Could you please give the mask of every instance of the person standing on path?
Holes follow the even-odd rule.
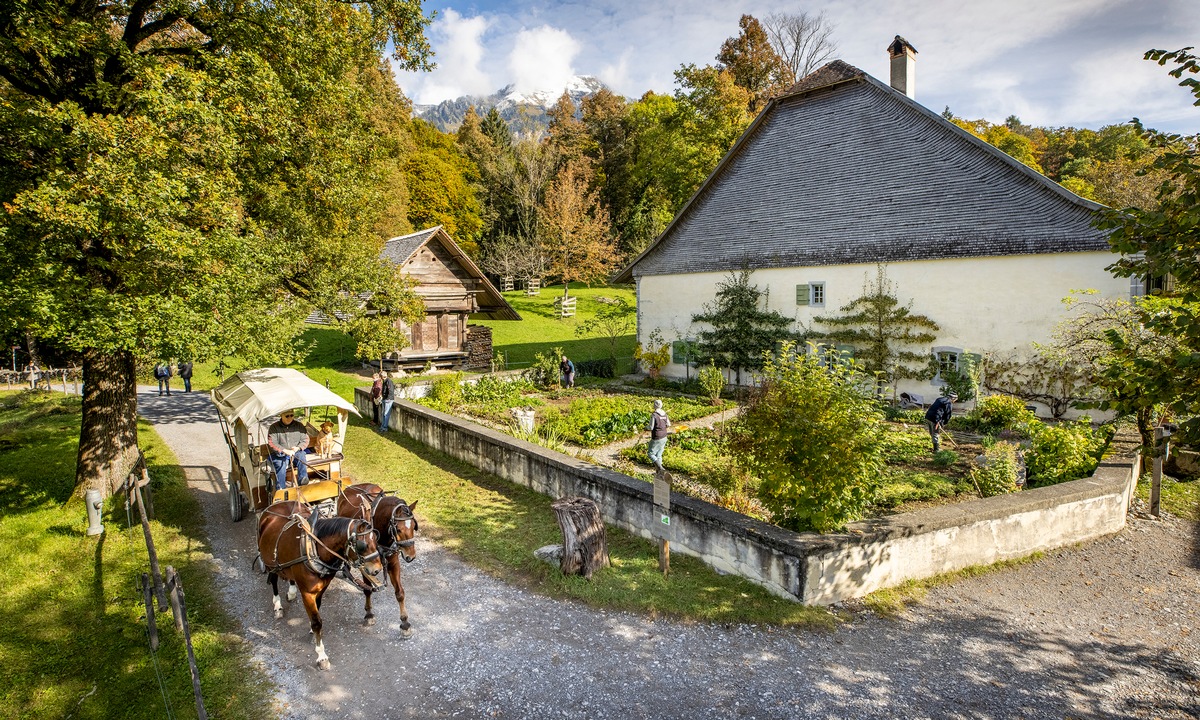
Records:
[[[572,361],[565,355],[563,355],[559,366],[561,377],[561,384],[564,389],[573,388],[576,370]]]
[[[170,364],[167,360],[162,360],[154,367],[154,375],[158,382],[158,395],[163,397],[164,393],[168,396],[171,395],[169,384],[170,377],[172,376],[172,369]]]
[[[663,471],[662,458],[670,428],[670,421],[663,407],[661,400],[657,399],[654,402],[654,410],[651,415],[646,429],[650,432],[650,440],[648,454],[649,458],[658,470]]]
[[[390,415],[393,407],[395,394],[395,385],[391,377],[392,373],[388,371],[383,371],[383,380],[381,390],[381,405],[382,403],[380,428],[382,432],[387,432],[389,428]]]
[[[290,465],[295,464],[297,485],[307,485],[308,477],[305,449],[309,442],[309,435],[303,423],[295,419],[295,411],[286,409],[280,415],[279,419],[268,427],[268,437],[269,457],[276,475],[276,490],[282,490],[286,488],[287,471]]]
[[[382,400],[382,388],[383,384],[382,371],[376,371],[373,375],[373,381],[370,394],[372,405],[372,421],[373,426],[378,427],[380,423],[380,407]]]
[[[930,433],[932,440],[933,450],[935,454],[939,451],[940,435],[941,430],[951,418],[953,409],[952,402],[958,398],[957,392],[951,391],[946,396],[940,397],[930,406],[925,415],[926,426]]]
[[[185,392],[191,393],[191,381],[193,374],[193,363],[190,361],[180,361],[178,364],[178,371],[179,377],[183,380]]]

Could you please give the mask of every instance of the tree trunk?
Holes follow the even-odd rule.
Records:
[[[25,335],[26,345],[31,364],[32,363],[39,367],[42,367],[42,361],[38,347],[36,338],[30,333],[26,331]]]
[[[1154,425],[1154,407],[1139,407],[1135,413],[1136,422],[1140,438],[1142,443],[1141,452],[1143,459],[1143,472],[1147,472],[1147,468],[1151,463],[1155,450]]]
[[[83,394],[81,427],[77,461],[75,492],[81,495],[89,488],[98,490],[105,496],[111,495],[133,468],[138,456],[136,376],[134,355],[127,351],[108,353],[96,350],[88,350],[83,353]]]
[[[564,538],[563,553],[560,568],[565,575],[580,574],[589,580],[595,571],[609,565],[609,558],[606,547],[606,534],[597,503],[593,500],[580,497],[566,497],[555,501],[552,506]]]

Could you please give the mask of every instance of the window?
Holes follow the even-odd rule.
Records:
[[[825,282],[812,282],[796,286],[796,302],[797,306],[805,306],[824,307],[826,299]]]
[[[945,384],[944,376],[948,373],[959,371],[959,357],[962,352],[962,348],[943,346],[932,348],[932,352],[937,368],[935,376],[931,379],[931,384],[941,386]]]
[[[673,341],[671,344],[671,362],[675,364],[685,364],[695,362],[696,356],[696,348],[695,341],[687,339]]]

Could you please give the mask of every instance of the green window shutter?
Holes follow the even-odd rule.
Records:
[[[810,286],[806,284],[796,286],[796,305],[809,305],[810,297]]]

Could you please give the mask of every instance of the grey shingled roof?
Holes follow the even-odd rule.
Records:
[[[381,257],[389,260],[398,265],[402,265],[422,246],[443,227],[439,225],[404,236],[395,237],[387,240],[381,252]]]
[[[614,279],[626,283],[635,276],[764,268],[1107,250],[1106,236],[1091,225],[1100,206],[1075,195],[853,66],[834,60],[772,100],[662,235]]]

